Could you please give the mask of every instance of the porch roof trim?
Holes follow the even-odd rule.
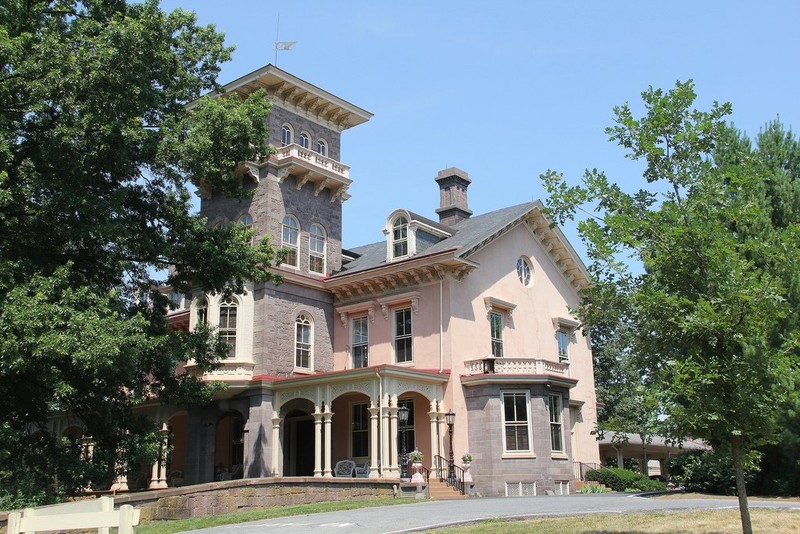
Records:
[[[259,375],[254,377],[252,381],[261,383],[274,389],[287,389],[305,385],[314,385],[375,377],[384,377],[403,378],[432,383],[448,383],[450,376],[450,370],[446,369],[441,372],[437,370],[417,369],[386,364],[361,368],[317,373],[312,375],[284,377],[279,377],[268,375]]]

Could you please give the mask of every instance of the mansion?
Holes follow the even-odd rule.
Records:
[[[561,231],[548,220],[540,202],[529,202],[474,216],[468,205],[469,174],[457,168],[440,170],[430,185],[441,201],[432,219],[400,207],[379,221],[361,221],[375,226],[375,242],[348,249],[342,247],[342,204],[349,198],[350,168],[340,160],[341,135],[371,118],[372,114],[270,64],[226,85],[224,90],[245,94],[264,88],[273,106],[267,119],[275,153],[265,161],[242,163],[244,186],[254,193],[242,201],[201,189],[201,212],[212,226],[240,221],[253,227],[256,241],[268,235],[274,247],[286,249],[285,262],[272,268],[284,278],[283,284],[250,283],[243,294],[227,297],[202,291],[173,296],[178,306],[169,316],[173,328],[192,329],[202,321],[214,326],[231,348],[228,358],[202,378],[227,384],[208,406],[146,406],[163,427],[171,454],[146,474],[151,488],[237,478],[286,477],[331,478],[339,462],[350,459],[358,468],[351,474],[371,479],[398,480],[407,476],[402,454],[417,449],[424,455],[423,465],[432,471],[453,456],[460,467],[463,454],[470,453],[473,493],[486,496],[574,493],[576,463],[597,464],[601,460],[594,435],[597,412],[590,342],[569,312],[590,280],[586,269]],[[189,360],[184,371],[199,373]]]

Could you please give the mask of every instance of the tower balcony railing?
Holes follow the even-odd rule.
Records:
[[[350,167],[329,157],[320,154],[313,150],[305,148],[297,144],[291,144],[276,148],[275,153],[271,156],[271,160],[278,169],[278,175],[281,182],[290,174],[295,176],[299,189],[308,182],[314,186],[314,194],[318,195],[324,189],[330,189],[332,200],[341,195],[346,199],[346,190],[351,182],[349,175]]]
[[[569,363],[563,362],[540,359],[516,357],[499,357],[487,356],[479,359],[465,361],[465,373],[470,375],[487,374],[520,374],[543,375],[547,374],[554,375],[569,376]]]

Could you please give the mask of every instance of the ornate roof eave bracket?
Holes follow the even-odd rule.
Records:
[[[450,258],[450,261],[430,264],[413,266],[400,270],[396,269],[397,264],[393,265],[391,270],[387,269],[371,272],[367,275],[362,276],[354,275],[352,280],[342,280],[334,279],[326,281],[326,285],[334,296],[334,302],[342,304],[369,298],[380,298],[416,287],[446,279],[460,281],[478,265],[473,262]]]

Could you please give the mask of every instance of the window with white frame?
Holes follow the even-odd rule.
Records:
[[[295,322],[295,367],[310,370],[313,368],[312,348],[313,338],[313,324],[309,316],[302,312],[297,318]]]
[[[548,396],[549,402],[549,416],[550,422],[551,450],[554,452],[564,452],[563,439],[562,410],[562,399],[561,395],[555,394],[551,394]]]
[[[309,271],[315,273],[324,275],[326,267],[326,233],[324,229],[321,225],[315,223],[311,225],[309,233]]]
[[[202,324],[204,325],[208,323],[208,301],[206,297],[202,297],[197,305],[197,319],[196,324],[198,325]]]
[[[317,141],[316,146],[316,150],[319,154],[323,156],[327,156],[328,150],[326,142],[321,139]]]
[[[287,124],[283,124],[281,131],[281,140],[282,146],[289,145],[293,143],[293,130],[291,126]]]
[[[351,343],[351,350],[352,364],[353,368],[360,368],[369,366],[369,337],[368,316],[357,317],[352,320]]]
[[[310,146],[310,139],[309,135],[305,132],[301,132],[299,139],[299,144],[304,148],[308,149]]]
[[[282,227],[282,246],[286,251],[286,256],[283,264],[298,268],[299,257],[298,253],[299,233],[299,224],[294,217],[288,215],[283,218]]]
[[[253,231],[253,218],[248,212],[239,218],[238,222],[242,224],[249,230]],[[254,241],[254,235],[251,235],[250,244],[252,245]]]
[[[492,355],[495,357],[503,357],[503,331],[504,321],[502,313],[495,311],[490,311],[489,314],[490,327],[491,345]]]
[[[352,404],[352,437],[352,447],[351,456],[354,458],[361,458],[369,456],[369,413],[367,403]]]
[[[408,220],[404,217],[399,217],[393,222],[392,237],[393,235],[392,242],[393,258],[403,257],[408,255]]]
[[[569,360],[569,355],[568,351],[570,339],[570,333],[565,330],[560,328],[556,331],[556,335],[558,348],[558,355],[560,361],[564,362]]]
[[[412,338],[412,317],[411,308],[405,308],[394,310],[394,339],[395,357],[396,363],[404,363],[413,361]]]
[[[531,452],[531,436],[529,406],[529,396],[528,392],[502,392],[503,414],[504,438],[504,451],[508,453],[527,453]]]
[[[227,297],[220,303],[219,314],[219,339],[230,346],[228,354],[228,358],[234,358],[236,354],[237,313],[237,302],[233,297]]]

